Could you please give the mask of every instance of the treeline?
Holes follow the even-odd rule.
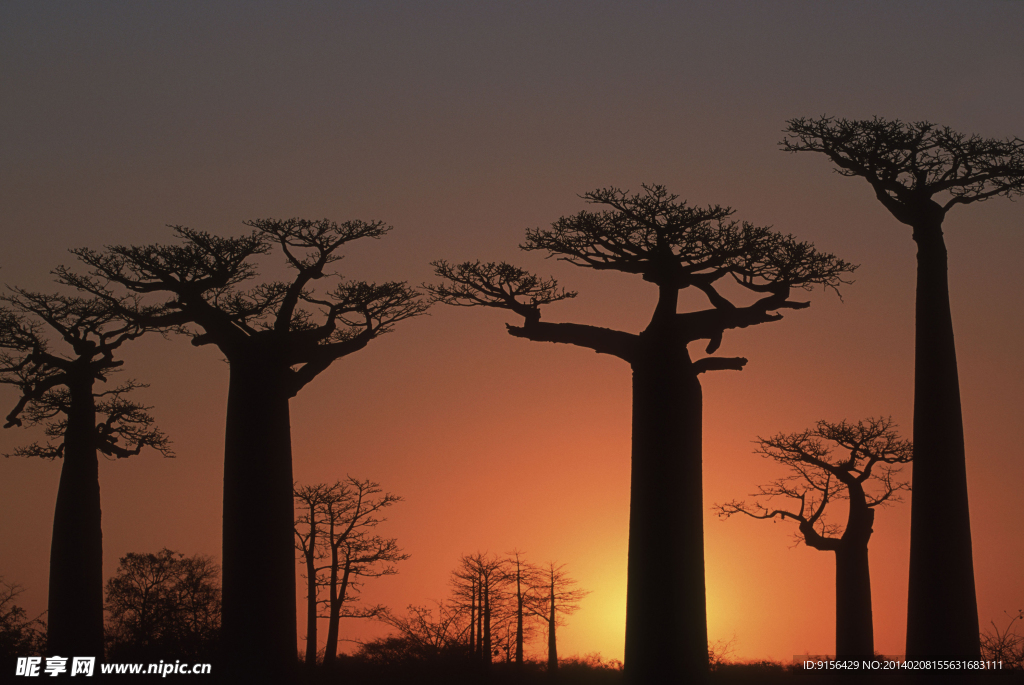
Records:
[[[526,646],[533,641],[543,641],[547,671],[552,672],[558,669],[557,630],[579,607],[579,602],[590,592],[578,587],[576,581],[569,576],[564,566],[550,562],[540,565],[526,561],[521,552],[515,551],[505,556],[478,553],[463,556],[450,578],[451,597],[434,603],[434,607],[410,606],[406,615],[383,614],[382,619],[398,631],[397,635],[364,644],[356,654],[381,663],[415,660],[462,660],[483,664],[499,661],[523,666]]]
[[[578,293],[506,261],[433,262],[437,281],[417,289],[403,281],[376,283],[343,279],[332,267],[351,241],[382,238],[392,228],[381,221],[262,219],[245,222],[251,232],[228,238],[176,225],[170,242],[73,249],[78,264],[54,269],[61,292],[39,293],[12,286],[0,298],[0,380],[17,394],[4,426],[42,425],[47,439],[14,451],[18,455],[62,460],[51,542],[46,649],[50,654],[102,654],[104,649],[102,530],[98,455],[125,459],[148,449],[172,457],[169,441],[132,393],[143,385],[136,380],[107,385],[122,366],[123,348],[143,335],[172,333],[220,350],[229,368],[225,421],[221,647],[236,678],[285,680],[294,669],[296,643],[295,561],[296,529],[289,401],[327,369],[435,304],[497,308],[516,320],[504,330],[522,340],[569,345],[616,358],[632,370],[632,428],[625,668],[637,683],[700,680],[708,673],[702,482],[703,375],[746,368],[748,358],[716,355],[727,333],[779,321],[811,304],[795,298],[802,291],[847,289],[858,266],[774,228],[736,219],[728,205],[694,205],[654,183],[635,193],[610,186],[582,194],[589,208],[527,231],[522,247],[582,268],[631,274],[651,285],[650,319],[641,332],[546,320],[549,309]],[[907,642],[907,655],[980,656],[963,430],[943,223],[949,211],[981,201],[1024,194],[1024,141],[965,135],[927,122],[822,118],[787,121],[782,150],[823,154],[841,175],[862,178],[894,220],[908,227],[918,249],[913,437],[900,451],[878,459],[850,452],[846,461],[766,443],[765,454],[794,469],[802,491],[769,484],[760,495],[801,501],[800,510],[787,509],[807,544],[837,553],[837,587],[838,644],[856,653],[871,649],[866,544],[875,506],[896,500],[902,480],[874,481],[875,495],[863,489],[883,466],[914,462]],[[306,577],[310,615],[326,610],[330,637],[362,578],[387,574],[402,552],[368,533],[338,542],[327,508],[308,501]],[[486,663],[502,650],[501,598],[508,585],[479,558],[463,588],[470,651]],[[514,654],[527,638],[530,584],[519,567],[516,594]],[[857,502],[842,534],[826,525],[820,508],[838,496]],[[270,256],[288,269],[288,279],[260,280],[255,263]],[[765,516],[763,505],[733,502],[720,511]],[[319,494],[344,499],[337,488],[359,488],[351,481]],[[704,308],[679,311],[681,301]]]

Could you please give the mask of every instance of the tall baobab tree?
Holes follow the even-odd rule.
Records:
[[[305,570],[307,607],[306,640],[304,663],[311,667],[316,664],[318,648],[318,609],[319,605],[318,580],[322,562],[326,555],[323,545],[324,503],[336,497],[332,486],[327,484],[302,485],[295,484],[294,495],[297,510],[294,524],[295,534],[295,545]]]
[[[874,649],[868,543],[873,531],[876,507],[901,501],[899,492],[911,489],[908,483],[897,478],[900,466],[911,461],[913,449],[910,442],[900,439],[891,420],[879,418],[853,423],[819,421],[813,430],[758,439],[758,453],[787,467],[791,474],[759,488],[754,502],[734,501],[714,507],[722,519],[740,513],[759,519],[790,519],[799,525],[798,539],[813,549],[834,552],[836,565],[836,656],[841,659],[874,657]],[[845,526],[828,522],[826,509],[831,501],[845,499],[849,505]],[[828,442],[844,451],[836,455]]]
[[[644,186],[642,192],[633,194],[611,187],[583,194],[585,201],[607,209],[559,218],[550,229],[529,229],[522,250],[540,250],[577,266],[636,274],[657,288],[657,299],[649,324],[639,334],[575,323],[542,322],[541,307],[577,295],[560,288],[554,279],[545,280],[507,263],[433,262],[442,283],[428,287],[436,301],[463,306],[489,306],[508,310],[524,319],[520,326],[508,325],[508,334],[530,340],[576,345],[629,362],[633,373],[633,418],[625,663],[627,674],[635,683],[674,682],[686,677],[704,678],[708,665],[702,517],[702,394],[699,375],[708,371],[743,368],[747,359],[709,356],[692,360],[686,345],[697,340],[708,340],[708,355],[719,349],[724,331],[780,320],[779,310],[806,308],[809,304],[788,299],[793,288],[838,287],[854,266],[770,229],[728,219],[734,210],[722,206],[692,207],[660,186]],[[682,314],[676,310],[680,291],[699,290],[712,307]],[[720,289],[722,278],[758,297],[751,305],[737,305]]]
[[[322,502],[324,556],[327,563],[320,570],[326,572],[317,579],[317,586],[327,588],[328,630],[324,656],[325,666],[336,661],[339,638],[340,617],[367,618],[379,616],[386,608],[380,605],[359,608],[351,606],[352,601],[358,594],[363,579],[396,574],[395,563],[408,559],[409,555],[402,553],[395,538],[385,538],[370,531],[387,520],[380,515],[382,511],[404,499],[398,495],[383,492],[377,482],[349,477],[332,485],[330,495]]]
[[[225,437],[223,525],[223,648],[231,660],[232,677],[242,680],[269,676],[284,681],[295,663],[296,627],[293,490],[289,400],[338,359],[358,351],[403,320],[422,314],[426,308],[416,291],[402,282],[340,281],[327,293],[317,294],[314,283],[333,276],[326,268],[341,258],[340,249],[352,240],[380,237],[391,229],[382,222],[266,219],[246,222],[254,231],[241,237],[224,238],[178,226],[173,229],[180,243],[72,250],[91,272],[83,276],[63,267],[57,271],[63,282],[104,298],[118,299],[111,293],[120,287],[139,297],[165,297],[161,304],[172,312],[158,317],[138,317],[152,325],[176,326],[191,336],[193,346],[215,345],[228,361],[229,379]],[[277,251],[293,274],[291,280],[253,283],[257,275],[254,258]]]
[[[529,613],[539,618],[544,622],[547,632],[547,669],[550,674],[558,669],[556,627],[562,624],[563,616],[572,614],[579,609],[579,602],[591,591],[578,588],[575,580],[569,577],[564,568],[564,564],[559,565],[549,561],[546,568],[537,570],[527,608]]]
[[[513,594],[515,627],[514,638],[514,658],[517,668],[522,668],[524,661],[524,643],[526,638],[527,628],[525,621],[529,614],[528,607],[531,597],[531,591],[536,583],[538,569],[533,565],[523,560],[521,551],[514,550],[507,559],[509,586],[514,588]]]
[[[970,136],[927,122],[909,123],[886,119],[848,120],[823,116],[817,119],[790,119],[781,146],[786,152],[821,152],[833,162],[839,175],[865,178],[876,197],[897,221],[910,227],[917,247],[917,282],[913,441],[915,450],[913,472],[914,493],[911,506],[911,539],[906,656],[980,656],[979,627],[973,565],[962,413],[947,272],[947,252],[943,236],[943,221],[953,208],[1000,196],[1011,197],[1024,193],[1024,139],[999,140]]]
[[[124,364],[114,356],[124,344],[144,334],[145,328],[122,319],[106,301],[53,294],[42,294],[14,288],[1,299],[5,308],[0,317],[0,383],[16,386],[21,396],[6,418],[5,427],[42,424],[49,440],[16,449],[13,455],[63,460],[55,507],[50,556],[47,631],[47,651],[51,654],[103,655],[103,620],[102,528],[98,454],[125,459],[148,447],[172,457],[168,439],[153,424],[148,408],[127,398],[127,394],[143,385],[131,380],[107,391],[95,387]]]
[[[458,568],[453,572],[451,581],[457,606],[464,612],[468,596],[470,609],[469,642],[470,650],[476,659],[485,664],[491,664],[494,654],[494,630],[499,618],[506,613],[504,606],[509,595],[508,589],[511,579],[508,567],[508,560],[500,557],[479,552],[472,555],[464,555],[460,560]]]

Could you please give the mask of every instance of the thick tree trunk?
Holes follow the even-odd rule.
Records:
[[[913,439],[914,444],[909,593],[906,655],[909,659],[934,656],[977,658],[980,654],[978,617],[973,566],[963,427],[954,338],[949,301],[946,252],[939,221],[914,228],[914,238],[918,246],[915,383]]]
[[[101,507],[97,452],[95,444],[95,409],[92,374],[83,374],[83,378],[69,384],[70,404],[64,438],[64,452],[55,510],[51,544],[47,628],[47,650],[49,654],[66,657],[87,656],[103,657],[103,588]]]
[[[223,642],[230,678],[237,682],[286,682],[296,662],[297,652],[292,476],[289,411],[284,368],[273,359],[231,359],[226,426],[223,519]]]
[[[676,341],[667,329],[658,329],[653,325],[640,335],[642,347],[633,366],[633,420],[625,659],[626,676],[632,684],[698,682],[706,678],[708,661],[704,564],[702,484],[702,395],[697,376],[693,373],[684,341]]]
[[[863,658],[873,658],[874,651],[870,577],[867,545],[856,542],[852,544],[843,544],[836,551],[836,656],[840,659]]]

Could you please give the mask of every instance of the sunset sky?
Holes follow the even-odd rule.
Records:
[[[50,269],[74,261],[67,248],[170,241],[169,223],[231,236],[245,232],[244,219],[289,217],[382,220],[395,227],[385,238],[353,243],[338,268],[349,279],[432,281],[429,260],[507,260],[556,279],[580,296],[545,308],[545,320],[587,323],[638,332],[650,318],[657,291],[638,277],[583,269],[518,250],[525,231],[584,209],[581,192],[659,182],[692,203],[732,205],[740,219],[771,225],[861,266],[843,292],[797,293],[813,305],[774,323],[726,334],[720,354],[750,359],[744,371],[703,374],[706,568],[709,637],[734,641],[737,659],[834,653],[834,557],[793,543],[791,525],[714,517],[710,505],[742,497],[785,472],[752,452],[756,437],[804,430],[816,421],[891,416],[911,438],[915,251],[909,228],[891,219],[863,180],[837,176],[821,155],[789,155],[777,150],[787,118],[822,115],[928,120],[988,137],[1024,136],[1024,1],[823,2],[710,2],[5,2],[0,11],[0,284],[52,291]],[[300,484],[368,477],[403,498],[380,529],[411,555],[395,576],[368,583],[364,597],[398,609],[447,597],[449,574],[463,553],[523,551],[527,560],[560,562],[591,593],[560,635],[560,655],[592,653],[622,659],[629,490],[630,371],[624,362],[584,350],[511,338],[503,328],[515,315],[438,305],[325,371],[292,402],[294,473]],[[1024,421],[1024,201],[997,200],[952,210],[945,225],[966,437],[979,614],[983,627],[1024,605]],[[174,443],[175,460],[152,453],[101,465],[105,574],[128,552],[173,550],[219,556],[226,366],[215,349],[153,334],[125,348],[123,374],[152,385],[140,395]],[[32,614],[45,610],[51,523],[60,463],[14,458],[0,459],[0,575],[27,588],[20,600]],[[870,547],[877,652],[904,652],[910,501],[879,511]],[[39,429],[0,431],[0,454],[42,437]],[[362,639],[386,633],[378,623],[348,621],[342,637]],[[15,406],[15,392],[0,386],[0,416]],[[263,275],[284,274],[279,264],[266,263]]]

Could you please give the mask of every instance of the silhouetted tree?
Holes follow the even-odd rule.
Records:
[[[974,579],[961,404],[949,294],[946,249],[941,225],[951,208],[1001,196],[1024,194],[1024,141],[1018,138],[999,140],[969,136],[926,122],[907,123],[882,119],[848,120],[823,116],[819,118],[789,120],[782,148],[790,152],[816,151],[829,157],[840,175],[861,177],[868,181],[877,199],[898,221],[911,227],[917,250],[916,344],[913,441],[916,450],[913,469],[914,495],[911,506],[910,580],[908,597],[907,656],[979,656],[979,627]]]
[[[579,609],[579,603],[590,591],[577,588],[577,581],[568,576],[564,569],[564,564],[556,566],[552,561],[545,568],[537,573],[530,600],[527,604],[527,610],[545,622],[547,631],[547,667],[549,672],[557,671],[558,665],[556,630],[557,625],[563,625],[563,616],[570,615]]]
[[[1024,670],[1024,637],[1015,631],[1014,624],[1019,620],[1024,620],[1024,610],[1019,610],[1015,613],[1006,612],[1010,619],[1005,628],[1001,630],[994,621],[990,622],[992,630],[983,632],[980,637],[982,655],[985,660],[1000,662],[999,670]]]
[[[374,283],[344,280],[320,296],[311,289],[315,281],[331,276],[326,267],[342,257],[337,252],[353,239],[382,237],[391,228],[380,222],[345,221],[265,220],[246,222],[255,231],[242,237],[224,238],[178,226],[173,228],[180,245],[116,246],[101,252],[85,249],[73,251],[92,271],[84,277],[62,267],[58,272],[65,282],[100,296],[111,297],[112,288],[122,287],[139,296],[164,293],[168,298],[162,304],[175,311],[148,323],[177,326],[192,336],[192,345],[215,345],[229,362],[229,378],[225,446],[223,541],[224,602],[224,650],[233,660],[232,675],[242,680],[263,677],[283,679],[295,660],[296,631],[294,531],[289,400],[336,360],[361,349],[372,339],[391,330],[400,321],[423,313],[426,307],[413,289],[400,282]],[[257,274],[253,259],[277,249],[294,274],[290,281],[252,284]]]
[[[911,463],[913,444],[898,437],[891,419],[873,418],[855,423],[819,421],[814,429],[794,434],[781,434],[768,438],[759,438],[757,452],[786,466],[792,474],[757,489],[755,502],[734,501],[713,507],[723,519],[738,513],[760,519],[791,519],[799,524],[798,538],[814,549],[833,552],[836,560],[836,654],[839,659],[873,657],[874,651],[868,543],[873,531],[875,507],[901,501],[899,492],[910,489],[908,482],[896,479],[901,464]],[[826,506],[835,499],[847,500],[848,510],[845,526],[829,523],[826,518]],[[842,448],[843,454],[833,454],[833,445]],[[785,503],[776,506],[779,498]]]
[[[156,554],[130,553],[121,558],[117,572],[107,581],[108,641],[110,658],[117,660],[148,660],[181,658],[194,661],[212,658],[217,645],[221,621],[220,568],[211,558],[201,555],[187,556],[165,549]]]
[[[398,631],[398,635],[368,643],[359,650],[360,654],[373,660],[383,661],[392,660],[419,660],[434,659],[446,653],[453,653],[465,659],[466,636],[469,630],[468,617],[463,607],[456,601],[434,602],[435,607],[409,605],[407,616],[398,616],[389,611],[382,612],[378,618]]]
[[[452,575],[452,585],[457,605],[465,611],[467,596],[469,600],[471,630],[469,638],[470,649],[477,659],[488,665],[492,662],[495,651],[494,629],[496,624],[504,625],[500,619],[505,612],[504,604],[508,596],[507,589],[509,582],[507,560],[494,555],[478,553],[462,556],[459,565]]]
[[[98,391],[95,386],[124,363],[113,356],[123,344],[142,335],[146,328],[123,320],[109,303],[99,300],[43,294],[13,288],[1,299],[7,308],[0,317],[0,382],[16,387],[21,395],[6,419],[5,427],[42,424],[51,441],[18,448],[13,454],[28,457],[59,458],[63,460],[55,508],[49,570],[47,649],[50,654],[102,655],[103,651],[103,590],[101,506],[97,453],[118,459],[137,454],[145,447],[151,447],[167,456],[172,456],[167,438],[155,427],[146,407],[126,398],[127,394],[143,385],[131,380],[108,391]]]
[[[9,583],[0,576],[0,657],[5,658],[12,657],[41,655],[45,648],[45,624],[40,617],[29,619],[26,611],[15,603],[16,598],[23,592],[23,588],[17,584]]]
[[[307,606],[306,647],[304,661],[309,666],[316,664],[318,647],[318,576],[323,567],[318,564],[327,556],[322,540],[324,519],[323,506],[327,499],[336,497],[333,486],[326,484],[319,484],[308,486],[300,486],[296,484],[293,488],[297,511],[295,521],[296,548],[300,553],[305,570]]]
[[[532,598],[531,591],[537,583],[538,570],[535,566],[524,561],[521,557],[521,552],[514,550],[507,559],[509,583],[514,587],[514,614],[515,620],[514,643],[514,657],[516,665],[521,668],[524,660],[524,643],[527,638],[528,627],[525,623],[525,619],[529,616],[528,604]]]
[[[709,355],[719,348],[724,331],[779,320],[778,310],[809,307],[789,299],[791,290],[819,284],[836,289],[854,266],[765,227],[728,220],[734,211],[723,206],[691,207],[661,186],[644,186],[643,192],[631,195],[613,187],[583,194],[586,201],[609,209],[560,218],[550,229],[529,229],[522,250],[541,250],[577,266],[636,274],[657,287],[658,296],[649,325],[638,334],[586,325],[541,322],[541,306],[576,295],[508,263],[433,263],[443,283],[428,287],[435,300],[454,305],[498,307],[524,317],[522,326],[508,326],[509,334],[529,340],[573,344],[629,362],[633,372],[633,428],[625,660],[627,675],[636,683],[669,682],[707,673],[707,640],[702,528],[701,453],[702,398],[699,374],[712,370],[742,369],[747,359],[707,356],[693,361],[687,349],[688,343],[707,338]],[[680,291],[692,288],[706,295],[712,308],[680,314],[676,311]],[[760,298],[745,306],[734,304],[718,287],[723,277]]]
[[[324,655],[325,666],[336,660],[339,636],[340,618],[371,618],[379,615],[386,609],[381,605],[366,607],[352,607],[352,601],[358,594],[364,578],[379,577],[398,573],[393,564],[409,558],[398,548],[396,539],[372,535],[370,531],[387,520],[378,513],[404,499],[390,493],[383,494],[378,483],[349,477],[344,481],[334,483],[321,505],[324,529],[323,543],[328,564],[319,568],[318,587],[327,588],[328,632]]]

